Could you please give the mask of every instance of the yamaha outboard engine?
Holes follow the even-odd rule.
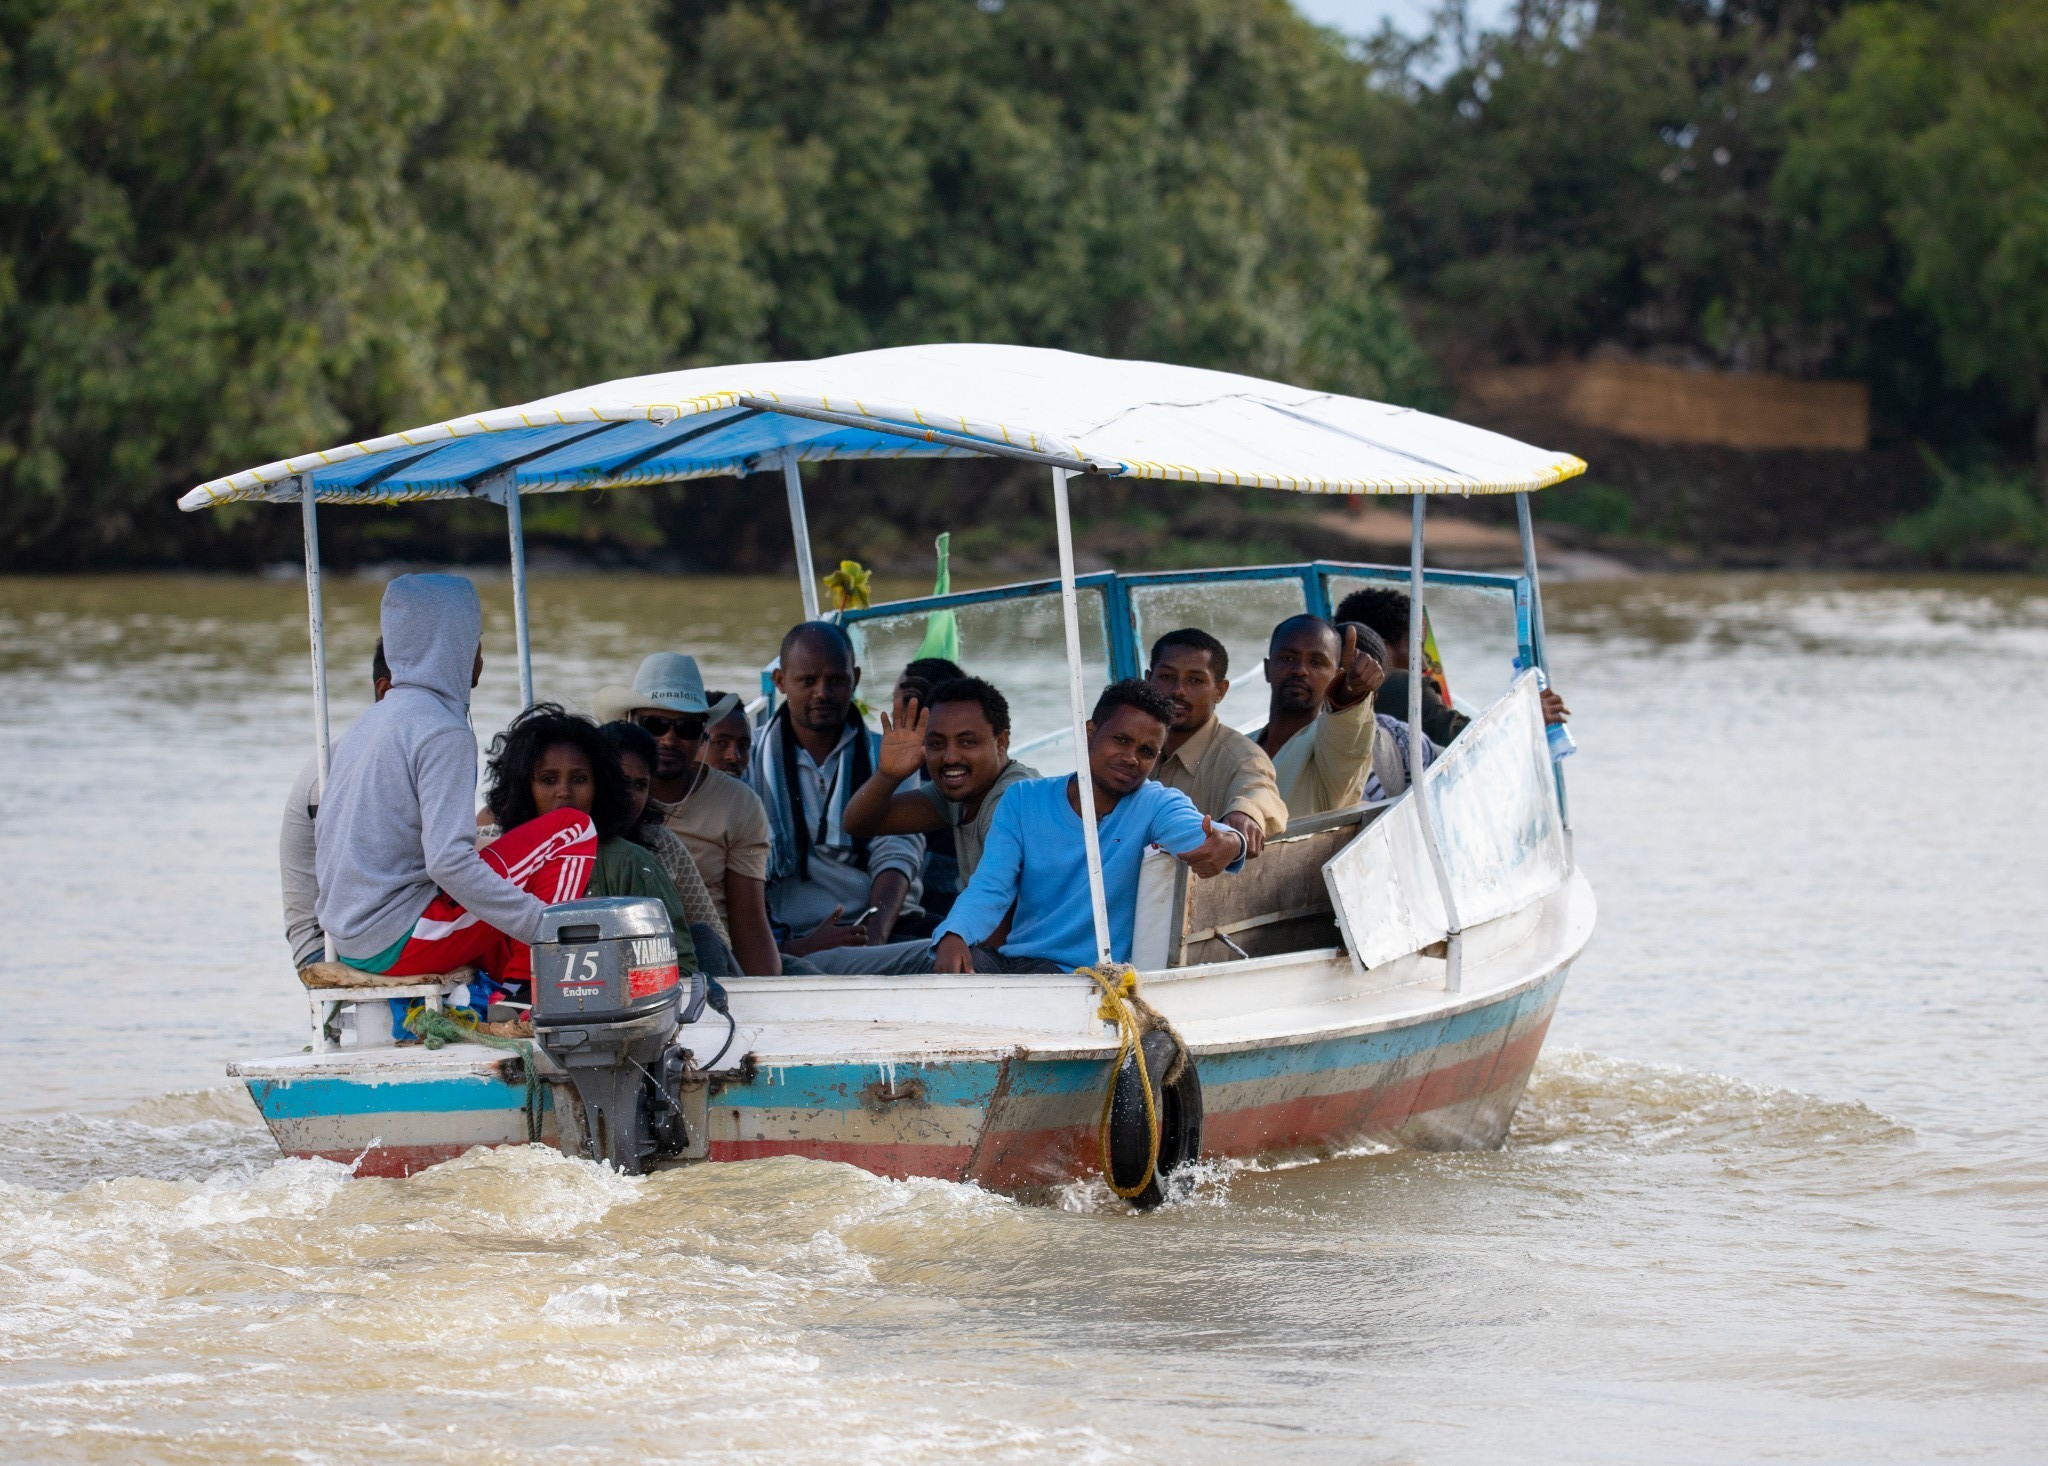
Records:
[[[652,1157],[680,1154],[688,1145],[679,1098],[690,1056],[674,1042],[681,1024],[695,1021],[706,999],[706,976],[680,972],[670,920],[662,903],[646,897],[587,898],[547,907],[542,941],[533,946],[532,1018],[536,1042],[574,1082],[584,1115],[584,1149],[592,1160],[607,1161],[624,1174],[641,1174]]]

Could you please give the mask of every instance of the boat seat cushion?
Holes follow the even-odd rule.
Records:
[[[391,987],[449,986],[458,983],[466,984],[478,976],[475,967],[465,967],[441,974],[396,976],[366,972],[339,962],[317,961],[299,969],[300,980],[309,990],[348,989],[358,990]]]

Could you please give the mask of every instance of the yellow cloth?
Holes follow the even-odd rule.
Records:
[[[752,789],[735,777],[707,767],[697,788],[683,800],[671,805],[658,805],[668,827],[680,837],[697,865],[724,930],[731,930],[725,892],[727,871],[766,882],[770,862],[771,832],[765,809]]]
[[[1279,790],[1290,818],[1296,819],[1341,809],[1360,802],[1372,762],[1378,730],[1373,700],[1369,697],[1342,711],[1325,708],[1309,726],[1296,733],[1272,760]]]
[[[1259,821],[1269,837],[1283,833],[1291,811],[1280,792],[1273,763],[1251,739],[1212,716],[1207,724],[1161,762],[1153,777],[1163,784],[1187,794],[1201,813],[1217,821],[1230,812],[1245,813]]]

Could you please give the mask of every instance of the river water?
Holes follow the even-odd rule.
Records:
[[[781,1160],[624,1179],[548,1152],[479,1153],[404,1182],[350,1180],[334,1165],[281,1161],[221,1065],[303,1043],[303,1010],[276,920],[275,813],[308,744],[303,603],[297,583],[230,579],[0,580],[0,1192],[0,1456],[54,1461],[552,1461],[578,1449],[596,1458],[1097,1459],[1428,1461],[2040,1460],[2048,1442],[2047,962],[2040,933],[2048,877],[2048,584],[2021,581],[1728,577],[1557,585],[1550,594],[1555,679],[1573,705],[1582,753],[1568,765],[1580,857],[1602,897],[1602,929],[1573,976],[1508,1149],[1484,1155],[1359,1154],[1289,1169],[1214,1168],[1186,1203],[1134,1218],[1085,1188],[1037,1209],[945,1182],[888,1182],[835,1166]],[[643,646],[692,646],[720,684],[744,689],[795,607],[782,583],[608,579],[535,582],[539,688],[575,697],[628,675]],[[364,700],[378,586],[347,580],[330,587],[338,727]],[[479,729],[511,711],[507,594],[496,583]]]

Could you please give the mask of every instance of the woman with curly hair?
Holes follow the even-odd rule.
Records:
[[[487,808],[490,821],[481,832],[486,841],[557,810],[574,809],[590,816],[599,844],[588,896],[645,896],[662,901],[670,916],[679,963],[686,972],[698,967],[685,901],[654,855],[628,838],[638,816],[616,748],[591,720],[551,703],[537,703],[523,711],[489,746]]]

